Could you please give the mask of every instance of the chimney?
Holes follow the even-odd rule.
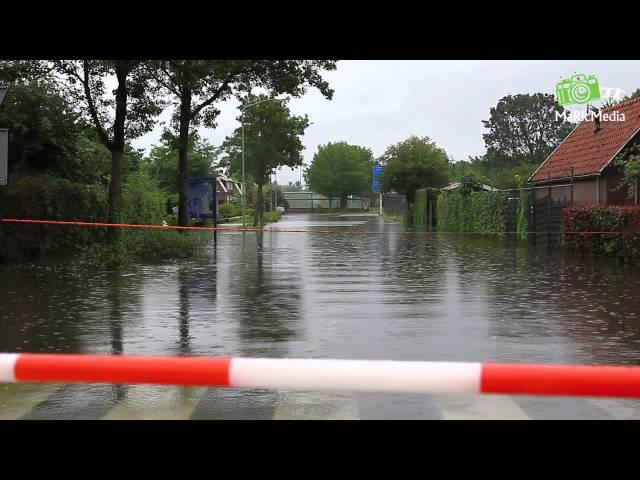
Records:
[[[594,119],[594,133],[596,133],[601,130],[600,111],[600,110],[590,105],[587,108],[592,110],[592,114]]]

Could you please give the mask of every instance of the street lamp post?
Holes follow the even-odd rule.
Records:
[[[272,181],[271,176],[270,174],[270,184],[271,182],[270,191],[270,213],[274,212],[273,211],[273,205],[274,201],[273,194],[273,190],[275,186],[275,180]]]
[[[242,205],[243,227],[246,225],[246,192],[245,169],[245,163],[244,130],[244,111],[249,107],[262,103],[269,101],[280,102],[284,101],[281,99],[271,99],[271,98],[248,104],[241,108],[241,120],[242,126],[241,130],[242,142],[242,186],[243,190],[242,199]]]

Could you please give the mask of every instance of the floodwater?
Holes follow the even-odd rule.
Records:
[[[475,361],[631,365],[640,364],[640,268],[611,261],[580,258],[556,247],[537,247],[508,240],[471,235],[407,233],[401,225],[366,216],[336,216],[288,214],[272,228],[309,230],[303,233],[220,232],[217,246],[197,260],[138,265],[122,272],[85,270],[65,262],[0,267],[0,352],[63,352],[109,354],[216,355],[252,357]],[[269,391],[144,386],[0,384],[0,419],[484,419],[640,419],[640,402],[628,400],[517,396],[447,396]]]

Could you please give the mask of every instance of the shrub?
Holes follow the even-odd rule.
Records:
[[[274,210],[275,211],[269,212],[270,211],[264,212],[263,219],[264,223],[271,223],[279,221],[282,216],[283,215],[279,212]]]
[[[97,195],[97,186],[92,190],[82,185],[46,175],[20,177],[4,189],[0,189],[0,217],[7,218],[76,221],[98,221],[103,218],[106,210],[104,202],[105,196],[101,193]],[[42,255],[64,252],[100,239],[104,233],[102,229],[70,226],[14,224],[3,223],[0,229],[0,256],[4,259],[36,259]]]
[[[139,224],[149,224],[160,225],[166,217],[166,200],[163,193],[147,175],[141,173],[128,176],[123,185],[121,215],[121,220],[124,223]]]
[[[127,266],[136,261],[163,259],[161,260],[189,258],[202,253],[212,237],[212,232],[181,232],[173,230],[147,229],[133,229],[126,231],[115,244],[96,243],[82,248],[79,259],[81,263],[94,267],[101,268],[114,269]]]
[[[615,207],[587,206],[583,207],[566,208],[563,214],[563,236],[565,245],[579,252],[597,255],[616,255],[640,258],[640,207]]]
[[[224,203],[218,206],[218,216],[221,221],[225,221],[232,217],[236,215],[236,207],[231,203]],[[239,213],[241,216],[241,208]]]

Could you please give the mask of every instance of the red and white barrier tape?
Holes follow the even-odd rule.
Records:
[[[266,232],[277,231],[293,233],[301,233],[306,231],[299,229],[281,230],[274,230],[270,228],[242,227],[235,228],[227,227],[206,227],[184,226],[155,225],[141,224],[110,223],[94,222],[70,221],[37,220],[27,219],[9,219],[1,218],[0,222],[11,223],[32,224],[53,225],[74,226],[97,227],[135,228],[142,229],[182,230],[209,231],[261,231]]]
[[[503,232],[499,231],[487,231],[483,232],[473,231],[416,231],[380,232],[364,230],[348,230],[343,227],[338,230],[283,229],[248,227],[210,227],[180,226],[137,224],[69,221],[21,219],[12,219],[0,218],[0,222],[9,223],[70,226],[126,228],[176,230],[211,231],[249,231],[292,233],[318,233],[323,234],[332,233],[378,235],[400,234],[411,235],[419,234],[431,236],[447,234],[459,235],[464,234],[474,235],[495,234],[518,234],[522,233],[533,234],[558,234],[561,232],[539,231],[528,231],[524,232],[510,231]],[[607,234],[634,237],[639,236],[638,232],[612,231],[569,231],[564,233],[568,235],[574,234],[579,235],[602,235]]]
[[[586,366],[402,361],[333,360],[317,359],[263,359],[241,358],[83,355],[79,354],[0,354],[0,382],[148,384],[244,388],[280,390],[305,390],[447,394],[459,393],[476,394],[503,394],[620,397],[640,398],[640,366]]]

